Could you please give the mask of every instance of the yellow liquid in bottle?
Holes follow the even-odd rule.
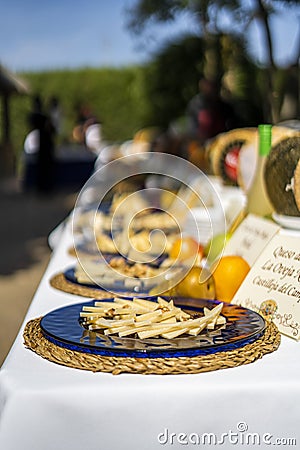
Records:
[[[260,125],[259,128],[259,153],[256,168],[256,172],[251,186],[247,194],[247,213],[255,214],[261,216],[266,216],[271,214],[274,210],[274,209],[268,197],[265,185],[264,174],[264,168],[267,157],[271,147],[271,125]]]

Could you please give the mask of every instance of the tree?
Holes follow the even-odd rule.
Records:
[[[300,5],[300,0],[255,0],[248,2],[241,0],[137,0],[135,4],[128,12],[129,16],[128,25],[129,29],[139,32],[145,30],[146,26],[151,24],[175,21],[183,12],[190,14],[191,20],[197,22],[199,31],[198,35],[202,37],[206,44],[206,52],[211,55],[206,61],[214,62],[205,68],[205,72],[215,71],[214,76],[220,76],[220,71],[218,55],[213,50],[212,43],[216,34],[229,34],[228,25],[224,25],[222,18],[226,17],[228,23],[237,25],[232,27],[237,35],[243,40],[246,46],[249,26],[254,21],[259,21],[264,34],[264,44],[267,51],[267,59],[263,73],[265,78],[262,82],[264,99],[264,119],[275,123],[279,120],[283,94],[277,79],[282,73],[282,69],[277,66],[274,55],[274,39],[270,24],[272,16],[279,13],[284,7]],[[294,69],[299,70],[300,44],[295,59],[291,64]],[[299,85],[296,93],[299,105]]]
[[[196,37],[184,37],[184,38],[164,47],[145,68],[145,78],[144,87],[147,97],[150,101],[151,107],[146,122],[154,124],[166,129],[170,123],[175,120],[184,115],[187,103],[194,96],[198,89],[198,82],[203,72],[203,52],[204,46],[202,40]]]
[[[167,128],[169,124],[185,116],[188,102],[198,91],[199,80],[204,76],[205,62],[205,44],[203,39],[193,36],[185,36],[172,43],[166,45],[154,55],[152,61],[144,69],[144,86],[145,94],[148,99],[149,107],[145,121],[147,125],[156,125],[162,128]],[[226,36],[222,35],[214,35],[214,39],[210,41],[210,46],[218,57],[219,70],[225,81],[227,92],[223,94],[235,109],[241,125],[256,126],[262,119],[260,114],[261,106],[261,100],[255,91],[255,83],[252,82],[258,78],[257,68],[245,55],[242,42],[234,36]]]

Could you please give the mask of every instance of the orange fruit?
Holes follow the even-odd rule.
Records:
[[[180,282],[166,293],[169,295],[184,297],[197,298],[211,299],[215,299],[215,295],[214,280],[210,272],[206,269],[194,266]]]
[[[201,259],[204,253],[204,249],[202,245],[198,243],[195,239],[189,236],[185,237],[181,237],[176,239],[173,243],[169,254],[170,258],[174,259],[178,259],[179,261],[183,261],[193,257],[195,258],[200,255]]]
[[[238,289],[245,278],[250,269],[250,267],[246,260],[240,256],[232,255],[227,255],[229,256],[224,256],[211,268],[214,280],[215,286],[216,299],[221,301],[230,302],[233,298]]]

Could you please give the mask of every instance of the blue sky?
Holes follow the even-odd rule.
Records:
[[[131,5],[136,0],[47,0],[0,0],[0,63],[15,71],[30,70],[38,70],[86,66],[120,66],[142,62],[147,60],[158,46],[161,38],[189,31],[191,24],[187,17],[183,16],[176,25],[163,26],[156,28],[154,33],[149,33],[141,40],[130,34],[125,25],[125,8]],[[300,18],[284,9],[275,22],[276,26],[276,51],[277,59],[282,65],[287,63],[297,36],[297,22]],[[251,50],[258,60],[263,60],[264,56],[263,48],[260,43],[259,27],[253,26],[251,30]],[[298,11],[300,17],[300,7]]]

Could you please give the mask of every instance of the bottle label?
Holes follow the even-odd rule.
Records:
[[[233,182],[237,182],[237,178],[238,158],[241,147],[239,146],[235,146],[237,147],[234,147],[226,154],[224,164],[224,168],[226,176]]]

